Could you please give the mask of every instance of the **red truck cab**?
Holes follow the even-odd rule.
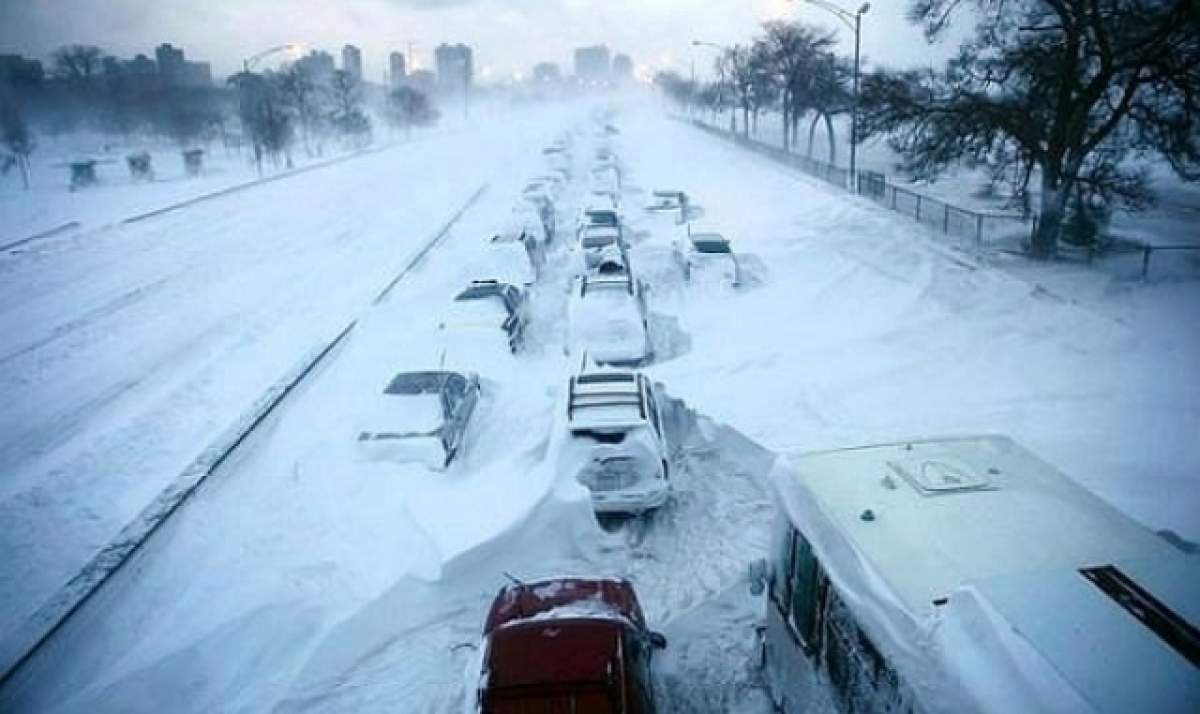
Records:
[[[663,636],[648,630],[632,584],[623,580],[566,578],[505,586],[495,598],[485,625],[485,648],[478,700],[480,714],[654,714],[651,662],[653,650],[666,645]]]

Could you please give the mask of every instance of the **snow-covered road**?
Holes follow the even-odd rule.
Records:
[[[572,365],[563,355],[567,275],[573,256],[557,252],[534,290],[530,353],[481,365],[485,394],[464,458],[444,474],[364,462],[352,450],[364,407],[391,375],[428,356],[423,342],[444,303],[487,264],[481,239],[502,224],[525,178],[540,170],[537,147],[572,122],[568,111],[508,132],[525,138],[463,163],[458,182],[427,179],[405,207],[386,202],[377,184],[389,171],[388,154],[348,163],[340,179],[376,196],[343,212],[344,239],[330,222],[338,207],[274,196],[273,210],[306,212],[295,229],[329,234],[288,272],[260,252],[260,269],[293,304],[323,306],[290,312],[263,288],[241,308],[307,339],[330,334],[336,304],[353,313],[436,225],[484,179],[492,186],[422,265],[362,320],[349,341],[53,640],[0,696],[15,711],[458,712],[469,702],[483,612],[508,573],[527,579],[564,574],[624,576],[635,583],[650,623],[672,641],[658,667],[665,712],[767,712],[755,665],[754,624],[763,604],[745,594],[745,565],[764,550],[773,507],[761,479],[774,450],[839,446],[931,434],[1006,431],[1145,524],[1200,539],[1193,513],[1200,507],[1200,379],[1197,335],[1157,329],[1171,319],[1185,325],[1200,304],[1196,286],[1114,286],[1071,294],[1100,295],[1092,303],[1063,298],[1057,270],[1039,274],[1045,285],[944,247],[918,226],[639,107],[621,114],[618,151],[627,169],[626,208],[634,217],[650,189],[685,189],[706,211],[700,226],[722,230],[744,258],[748,289],[710,292],[684,284],[663,231],[646,234],[631,252],[634,269],[649,285],[657,361],[645,371],[680,403],[671,410],[676,494],[663,511],[611,534],[595,524],[585,490],[553,468],[561,389]],[[243,349],[294,354],[264,331],[242,334]],[[363,251],[334,277],[304,281],[305,270],[323,270],[355,245]],[[394,252],[395,225],[419,213],[428,224]],[[215,356],[208,377],[251,382]],[[576,169],[587,169],[591,147],[580,140]],[[1153,312],[1157,320],[1145,330],[1138,318]],[[145,457],[145,443],[122,453]],[[115,298],[131,288],[116,281]],[[163,278],[147,269],[143,283]]]
[[[0,259],[0,547],[7,563],[0,571],[0,639],[70,577],[268,387],[312,348],[338,332],[374,297],[418,248],[483,184],[547,141],[543,124],[529,121],[532,113],[504,113],[477,131],[434,136],[250,189],[143,222],[41,241]]]

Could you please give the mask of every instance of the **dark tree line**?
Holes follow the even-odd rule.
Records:
[[[956,162],[989,169],[996,180],[1013,182],[1018,198],[1028,201],[1036,180],[1040,220],[1031,241],[1031,254],[1041,258],[1053,257],[1065,222],[1108,210],[1115,202],[1138,209],[1154,200],[1147,183],[1146,159],[1162,158],[1185,180],[1200,179],[1200,10],[1194,0],[913,0],[909,18],[923,25],[929,38],[938,38],[954,19],[975,20],[974,36],[941,71],[876,72],[864,80],[862,136],[884,135],[904,159],[905,168],[919,176],[934,176]]]

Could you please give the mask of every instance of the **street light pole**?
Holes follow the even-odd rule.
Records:
[[[269,56],[277,53],[294,51],[300,49],[301,45],[294,43],[289,43],[270,48],[243,60],[243,72],[248,73],[253,65]]]
[[[861,38],[861,18],[870,10],[870,3],[866,2],[853,13],[846,10],[826,0],[802,0],[809,4],[819,7],[836,16],[854,32],[855,42],[854,61],[852,85],[852,119],[850,137],[850,187],[852,191],[857,191],[857,127],[859,100],[860,54]]]

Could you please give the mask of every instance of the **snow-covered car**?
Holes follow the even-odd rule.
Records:
[[[649,630],[632,584],[627,581],[573,577],[507,585],[496,595],[485,621],[483,655],[476,702],[477,714],[520,714],[568,712],[574,714],[655,714],[652,654],[668,644],[662,634]]]
[[[631,274],[628,253],[620,243],[610,245],[595,252],[591,268],[592,274],[599,276],[627,276]]]
[[[685,214],[688,198],[686,192],[673,190],[655,190],[644,208],[648,212],[659,212],[674,213],[681,216]]]
[[[523,289],[512,284],[490,279],[474,281],[454,299],[450,313],[439,326],[443,331],[482,328],[504,335],[509,350],[515,354],[523,347],[525,331],[528,319],[527,295]]]
[[[581,211],[577,224],[579,230],[592,226],[605,226],[615,228],[620,228],[622,223],[620,214],[615,207],[611,207],[605,202],[598,205],[590,204]]]
[[[594,269],[605,255],[609,254],[613,248],[623,251],[625,250],[622,231],[619,227],[596,225],[588,225],[581,229],[579,237],[580,266],[582,270],[581,274]]]
[[[476,374],[443,371],[403,372],[390,381],[370,418],[372,429],[361,431],[357,442],[363,455],[372,460],[401,463],[419,462],[434,470],[445,469],[464,448],[466,431],[481,394],[479,380]]]
[[[741,279],[739,264],[728,239],[717,233],[693,233],[676,241],[676,252],[686,280],[691,284],[736,287],[740,285]]]
[[[589,358],[598,364],[625,365],[641,365],[653,356],[641,284],[630,275],[601,275],[589,274],[577,279],[573,295],[569,305],[570,317],[571,344],[575,351],[587,354]]]
[[[541,179],[532,179],[526,183],[521,194],[528,196],[544,196],[556,202],[561,194],[562,188],[557,181]]]
[[[561,466],[591,491],[593,508],[599,513],[639,514],[660,507],[670,495],[669,451],[654,387],[643,374],[627,371],[595,371],[572,377],[569,382],[567,406],[568,439],[563,446]]]
[[[541,194],[535,195],[522,195],[521,199],[514,208],[514,213],[531,213],[536,216],[542,227],[547,243],[554,240],[557,227],[557,210],[554,202]]]
[[[494,276],[498,280],[516,285],[530,286],[537,280],[537,254],[531,242],[503,234],[497,234],[488,241],[486,257],[483,263],[483,273]]]

